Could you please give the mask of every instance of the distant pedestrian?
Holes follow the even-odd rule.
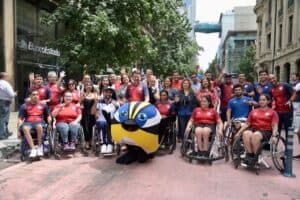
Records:
[[[13,89],[9,82],[7,81],[8,79],[9,78],[7,73],[5,72],[0,72],[0,140],[8,138],[8,137],[13,134],[9,132],[8,129],[8,124],[10,112],[10,106],[16,95],[16,93]]]

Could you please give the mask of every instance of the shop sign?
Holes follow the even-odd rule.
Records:
[[[29,41],[22,40],[20,41],[19,41],[17,46],[21,49],[23,50],[36,52],[44,54],[51,55],[59,57],[62,54],[56,49],[48,48],[47,46],[43,47],[44,46],[39,46],[35,44],[34,43]]]

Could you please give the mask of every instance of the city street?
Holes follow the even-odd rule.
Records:
[[[232,165],[222,160],[215,162],[211,167],[207,164],[199,164],[195,163],[191,164],[180,157],[179,149],[172,155],[158,156],[149,162],[144,164],[133,164],[128,166],[124,166],[115,164],[115,158],[97,158],[93,156],[83,158],[80,154],[76,154],[75,158],[63,160],[56,160],[52,159],[35,162],[31,164],[23,163],[18,164],[0,171],[0,200],[32,199],[123,199],[231,199],[241,199],[245,200],[250,199],[276,200],[293,199],[293,200],[300,199],[300,193],[299,189],[300,181],[300,160],[294,160],[294,172],[298,178],[287,178],[282,176],[274,169],[263,169],[258,177],[254,172],[244,168],[234,169]]]

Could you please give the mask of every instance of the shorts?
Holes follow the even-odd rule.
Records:
[[[216,129],[216,125],[214,124],[197,124],[195,125],[195,129],[198,127],[203,128],[207,127],[208,128],[211,130],[211,133],[215,133]]]
[[[249,129],[253,132],[260,132],[261,133],[263,137],[262,142],[268,142],[270,139],[272,135],[272,131],[270,130],[263,130]]]
[[[35,128],[39,125],[43,125],[41,126],[44,127],[46,126],[45,122],[25,122],[21,125],[20,130],[21,132],[25,126],[29,127],[31,129],[37,129]]]

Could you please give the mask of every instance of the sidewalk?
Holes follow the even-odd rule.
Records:
[[[9,139],[4,140],[0,140],[0,159],[2,159],[6,157],[7,153],[11,152],[18,148],[19,148],[20,141],[17,137],[17,130],[18,112],[11,112],[8,126],[9,131],[13,132],[13,135],[8,138]]]

